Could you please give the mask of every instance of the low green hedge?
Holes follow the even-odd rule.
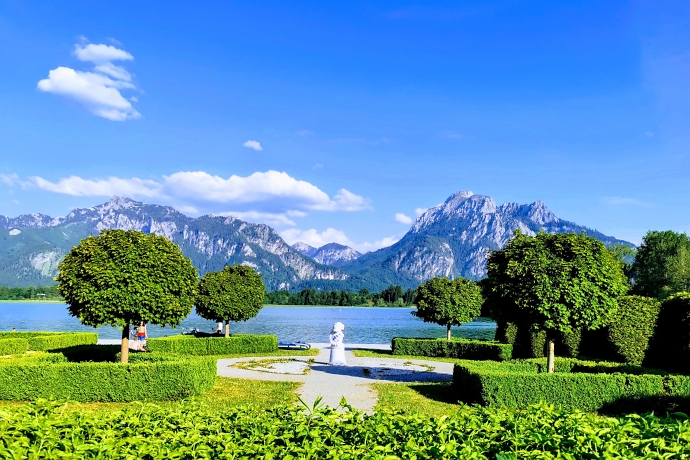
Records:
[[[76,332],[70,333],[48,332],[0,332],[0,339],[13,338],[19,338],[26,339],[29,344],[29,350],[36,351],[42,351],[55,350],[80,345],[95,345],[98,340],[98,334],[95,332]]]
[[[556,373],[545,373],[545,360],[533,359],[512,361],[507,363],[485,362],[467,362],[455,365],[453,378],[456,394],[461,401],[494,407],[523,408],[528,405],[543,402],[568,410],[623,412],[628,411],[677,410],[679,406],[686,408],[690,399],[690,377],[666,374],[662,371],[654,371],[639,367],[617,363],[591,362],[572,359],[556,359]]]
[[[29,343],[26,339],[20,338],[0,338],[0,356],[22,354],[29,350]]]
[[[227,337],[198,337],[191,335],[181,335],[147,339],[147,349],[152,352],[167,353],[198,356],[207,355],[221,355],[255,353],[268,353],[278,351],[278,341],[276,335],[249,335],[238,334]]]
[[[512,346],[509,344],[504,344],[492,341],[473,340],[465,339],[453,339],[449,341],[445,339],[423,338],[407,338],[397,337],[392,339],[392,351],[393,355],[407,355],[437,357],[445,357],[458,359],[503,361],[511,359],[512,353]]]
[[[0,360],[0,400],[19,401],[35,400],[41,398],[56,400],[73,400],[83,402],[119,402],[176,400],[204,393],[213,386],[216,375],[216,363],[213,358],[205,357],[190,358],[177,356],[173,359],[162,359],[156,362],[134,359],[133,363],[127,364],[108,362],[56,362],[50,359],[26,359]],[[59,353],[53,353],[54,356],[65,357]]]

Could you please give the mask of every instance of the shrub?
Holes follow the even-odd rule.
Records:
[[[690,396],[690,377],[665,375],[664,373],[652,372],[638,366],[631,366],[618,363],[590,362],[571,359],[561,359],[556,362],[556,373],[545,374],[546,360],[528,360],[504,363],[488,362],[468,362],[455,365],[453,380],[457,395],[461,401],[497,407],[522,408],[530,404],[545,402],[567,410],[577,409],[588,411],[646,411],[654,409],[673,409],[673,404],[682,403],[687,407]]]
[[[546,356],[546,331],[536,330],[528,324],[520,325],[516,323],[506,322],[503,324],[498,324],[496,338],[500,342],[513,345],[513,358],[537,358]],[[579,353],[579,349],[581,338],[581,333],[578,329],[574,331],[565,333],[557,332],[555,335],[557,356],[570,357],[577,357]]]
[[[170,336],[161,338],[155,338],[147,340],[147,350],[154,352],[201,356],[206,355],[244,354],[249,353],[268,353],[277,351],[278,342],[276,335],[245,335],[240,334],[227,337],[210,337],[187,335]]]
[[[649,348],[644,361],[645,366],[656,367],[676,372],[690,372],[690,293],[682,292],[670,297],[662,303],[658,317],[655,331],[649,343]]]
[[[660,310],[660,303],[655,299],[638,296],[625,296],[618,299],[618,309],[614,316],[611,324],[604,328],[594,331],[588,331],[583,335],[582,354],[591,357],[639,365],[643,363],[650,341],[655,329]]]
[[[11,338],[22,338],[27,340],[29,344],[29,350],[36,351],[44,351],[53,350],[80,345],[95,345],[98,340],[98,334],[95,332],[80,332],[70,333],[48,332],[5,332],[0,334],[0,339]]]
[[[134,364],[95,362],[51,362],[45,359],[33,359],[0,361],[0,400],[23,401],[41,398],[63,400],[74,400],[84,402],[116,402],[173,400],[201,394],[212,387],[216,376],[216,364],[214,359],[206,357],[186,358],[177,356],[175,360],[162,360],[158,362],[138,362]]]
[[[0,340],[0,356],[7,355],[11,355],[22,354],[29,350],[29,344],[27,340],[23,338],[4,338]]]
[[[512,346],[508,344],[503,344],[492,341],[471,340],[465,339],[453,339],[449,341],[445,339],[413,338],[405,338],[397,337],[392,339],[392,353],[395,355],[406,355],[455,358],[459,359],[504,361],[510,359],[512,354]]]

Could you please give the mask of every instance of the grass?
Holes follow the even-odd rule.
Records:
[[[295,392],[301,384],[297,382],[263,381],[217,377],[215,383],[211,390],[202,395],[178,402],[154,402],[157,406],[173,408],[184,406],[194,406],[199,412],[213,412],[218,413],[229,412],[238,407],[245,407],[258,412],[285,404],[294,404],[297,400]],[[122,409],[129,405],[142,403],[112,403],[108,402],[98,403],[87,403],[71,402],[68,407],[72,409],[95,413],[104,413]],[[21,402],[0,401],[0,410],[17,408],[26,403]]]
[[[299,356],[317,356],[321,350],[315,348],[304,350],[279,350],[271,352],[251,353],[241,354],[219,355],[214,355],[215,358],[231,358],[254,357],[266,357]]]
[[[418,414],[430,417],[437,417],[453,415],[466,406],[457,402],[453,395],[452,382],[444,383],[375,383],[371,385],[378,393],[379,401],[374,410],[383,410],[402,411],[409,414]]]

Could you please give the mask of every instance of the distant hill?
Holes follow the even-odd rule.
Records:
[[[262,274],[265,283],[270,290],[302,286],[303,282],[311,280],[346,280],[350,276],[337,268],[320,264],[293,249],[271,228],[265,225],[248,223],[232,217],[204,216],[195,219],[184,215],[170,207],[142,203],[126,198],[114,197],[107,203],[90,208],[76,209],[65,217],[54,218],[39,214],[24,215],[14,218],[0,216],[0,227],[3,233],[0,243],[0,285],[19,286],[54,284],[53,278],[56,274],[57,265],[64,255],[82,239],[90,235],[96,235],[103,229],[131,229],[162,235],[179,245],[186,256],[190,258],[201,274],[222,269],[227,264],[242,264],[254,267]]]
[[[316,248],[302,242],[298,242],[292,245],[292,248],[313,259],[319,263],[334,266],[342,266],[362,256],[362,254],[347,246],[336,243],[330,243],[320,247]]]
[[[575,223],[559,219],[540,201],[530,204],[505,203],[499,207],[489,196],[476,195],[469,191],[462,191],[451,196],[442,204],[428,210],[418,218],[412,227],[402,239],[391,246],[366,254],[342,268],[355,279],[378,280],[378,286],[386,286],[390,284],[400,284],[405,287],[412,287],[434,276],[463,277],[478,279],[486,275],[486,259],[488,251],[502,248],[511,237],[514,229],[518,229],[527,234],[534,235],[541,230],[551,233],[583,232],[596,238],[607,244],[618,243],[635,246],[628,242],[623,241]]]

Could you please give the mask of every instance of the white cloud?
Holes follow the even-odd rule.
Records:
[[[392,245],[401,238],[394,236],[383,238],[372,243],[368,242],[358,243],[353,242],[343,231],[332,228],[328,228],[320,233],[315,229],[302,230],[298,229],[288,229],[280,233],[281,237],[290,245],[300,241],[315,247],[320,247],[329,243],[336,243],[345,245],[363,253],[375,250]]]
[[[96,64],[93,71],[82,71],[62,66],[49,71],[48,78],[39,81],[37,85],[39,90],[59,95],[76,101],[94,115],[114,121],[122,121],[141,117],[140,113],[133,107],[130,101],[121,94],[120,90],[127,89],[136,89],[130,73],[122,67],[112,64],[112,60],[129,60],[133,59],[132,55],[113,46],[89,44],[84,46],[76,45],[74,53],[76,57],[82,61],[92,62]]]
[[[112,196],[116,195],[150,197],[156,197],[160,196],[161,185],[152,180],[144,180],[136,178],[126,179],[111,177],[107,179],[86,179],[76,176],[71,176],[54,183],[37,176],[28,177],[38,188],[52,192],[76,196]]]
[[[19,183],[19,179],[17,173],[6,175],[8,174],[0,174],[0,182],[1,182],[11,187],[15,185],[17,183]]]
[[[160,203],[170,204],[180,209],[190,209],[192,214],[202,213],[231,214],[239,218],[279,225],[295,225],[294,218],[305,217],[309,211],[360,211],[369,207],[368,200],[344,189],[340,190],[332,197],[311,183],[295,179],[284,172],[273,171],[257,172],[245,177],[233,175],[227,179],[201,171],[191,172],[181,171],[159,179],[123,178],[115,177],[87,179],[74,175],[54,182],[35,175],[25,184],[51,192],[77,196],[98,196],[109,197],[115,195],[133,197],[155,198]],[[10,181],[9,177],[2,182]]]
[[[419,207],[415,209],[415,213],[417,217],[418,217],[425,213],[428,209],[429,208],[421,208]]]
[[[78,45],[75,46],[74,54],[79,60],[96,63],[104,63],[119,60],[133,60],[133,56],[127,52],[109,45],[101,44],[88,44],[84,46]]]
[[[630,205],[643,207],[647,207],[651,206],[650,203],[645,202],[637,199],[621,197],[605,197],[601,200],[606,204],[613,205]]]
[[[257,151],[261,151],[264,149],[263,148],[259,142],[255,140],[249,140],[242,144],[244,145],[242,146],[253,149]]]
[[[396,221],[407,225],[412,224],[413,220],[412,218],[408,216],[403,213],[396,213],[395,215],[395,219]]]

